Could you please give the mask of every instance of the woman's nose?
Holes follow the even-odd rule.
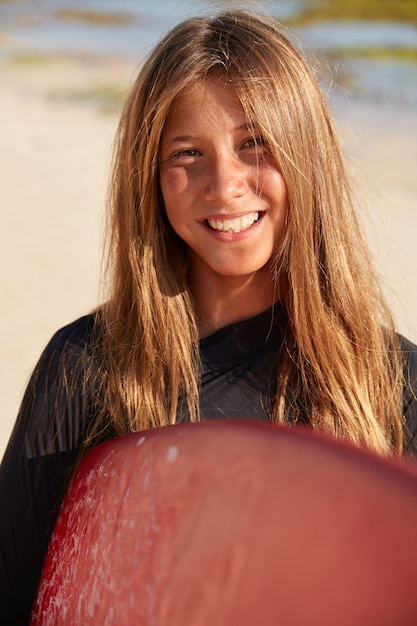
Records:
[[[244,195],[248,186],[248,178],[247,166],[232,155],[218,157],[212,162],[209,168],[206,186],[206,199],[211,202],[224,206],[228,205],[235,199]]]

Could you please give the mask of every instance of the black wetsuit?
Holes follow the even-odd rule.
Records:
[[[28,385],[16,424],[0,468],[0,624],[27,624],[49,540],[66,487],[90,422],[97,410],[100,394],[99,384],[94,376],[94,357],[91,347],[96,321],[94,315],[88,315],[60,330],[52,339],[44,351]],[[200,400],[202,419],[268,419],[268,409],[275,392],[277,354],[281,348],[287,319],[284,307],[276,305],[274,324],[271,310],[248,320],[224,328],[199,342],[203,368]],[[417,404],[409,390],[404,394],[404,413],[408,424],[407,449],[412,455],[417,453]],[[417,390],[417,348],[404,339],[404,346],[413,386]],[[86,367],[90,375],[86,381]]]

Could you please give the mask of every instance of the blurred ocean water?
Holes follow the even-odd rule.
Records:
[[[113,54],[140,57],[147,53],[160,38],[164,34],[179,21],[188,17],[207,13],[224,6],[239,5],[261,10],[283,19],[296,13],[300,4],[295,0],[263,0],[236,2],[216,0],[117,0],[87,0],[83,2],[60,0],[38,0],[34,2],[24,0],[19,2],[0,2],[0,30],[7,33],[10,41],[14,41],[16,45],[37,51],[58,52],[80,52],[109,55]],[[97,18],[94,22],[93,13]]]
[[[106,0],[23,0],[15,2],[4,0],[0,3],[0,61],[19,54],[32,55],[61,54],[123,57],[138,63],[168,30],[180,20],[194,15],[207,13],[224,6],[244,6],[269,13],[283,22],[296,15],[302,6],[302,0],[262,0],[237,2],[216,0]],[[296,28],[294,34],[309,49],[318,54],[329,56],[336,81],[356,97],[399,104],[408,107],[417,105],[417,27],[412,23],[372,22],[329,22],[323,21]],[[368,55],[370,51],[384,48],[392,51],[392,56]],[[414,53],[407,58],[394,54],[396,50],[409,50]],[[364,48],[368,51],[367,55],[363,55]]]

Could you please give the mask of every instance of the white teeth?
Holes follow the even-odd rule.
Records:
[[[208,223],[211,228],[220,231],[238,233],[248,228],[259,219],[259,212],[254,212],[235,219],[227,219],[223,221],[216,219],[209,219]]]

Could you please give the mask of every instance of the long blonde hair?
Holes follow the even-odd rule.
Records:
[[[289,320],[284,349],[277,357],[280,361],[277,398],[271,410],[271,421],[284,424],[288,416],[380,452],[402,449],[402,359],[390,315],[378,289],[375,275],[352,205],[351,191],[330,116],[316,77],[302,56],[282,33],[275,21],[243,10],[227,10],[212,18],[192,18],[176,26],[157,46],[142,67],[122,114],[115,144],[113,173],[109,193],[111,224],[108,248],[111,292],[100,312],[102,363],[105,393],[103,409],[117,435],[174,422],[184,406],[191,420],[199,420],[199,342],[196,318],[187,283],[185,246],[168,224],[160,192],[158,155],[163,127],[172,103],[188,87],[211,76],[226,79],[235,87],[247,117],[262,131],[287,185],[289,206],[286,238],[273,260],[277,281],[285,275],[287,286],[286,305]],[[99,420],[91,432],[98,432]]]

